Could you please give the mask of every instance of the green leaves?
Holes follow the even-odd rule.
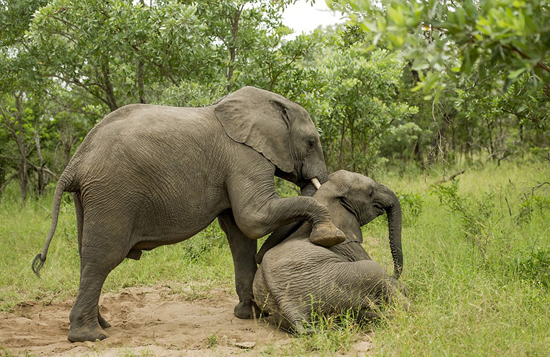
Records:
[[[111,111],[127,103],[144,101],[146,96],[145,85],[149,88],[169,82],[176,85],[185,79],[197,78],[195,68],[211,63],[212,51],[203,22],[197,16],[197,9],[195,5],[169,1],[161,5],[148,6],[125,1],[106,2],[97,0],[70,2],[63,0],[54,0],[37,12],[28,35],[32,42],[32,48],[36,55],[43,63],[41,74],[63,83],[73,90],[81,91],[92,100],[107,106]]]
[[[353,21],[358,21],[363,29],[375,33],[376,43],[401,52],[407,58],[414,63],[417,70],[430,70],[440,72],[438,82],[441,83],[447,79],[461,81],[476,72],[483,76],[487,75],[507,79],[507,85],[516,80],[523,74],[536,76],[538,80],[531,83],[537,85],[550,82],[550,5],[544,0],[487,0],[475,1],[469,0],[461,2],[424,0],[414,1],[392,0],[373,1],[365,0],[342,0],[333,6],[347,11]],[[431,84],[422,85],[423,90],[429,93],[440,86]],[[461,65],[449,64],[449,57],[455,58]],[[434,76],[425,76],[432,80]]]
[[[361,44],[349,45],[342,38],[343,33],[341,28],[336,27],[325,31],[316,31],[310,36],[306,36],[302,40],[311,42],[313,46],[298,70],[292,74],[288,73],[277,88],[281,88],[283,83],[290,87],[287,95],[301,104],[307,109],[320,131],[326,160],[330,171],[343,168],[364,173],[372,172],[381,162],[379,151],[384,139],[391,134],[393,128],[400,125],[413,115],[416,109],[404,103],[396,101],[400,80],[405,63],[385,50],[366,51]]]

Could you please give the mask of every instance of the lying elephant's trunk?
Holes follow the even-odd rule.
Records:
[[[402,272],[403,266],[403,256],[401,240],[402,218],[400,203],[396,195],[391,190],[387,189],[388,193],[391,198],[391,202],[385,209],[387,215],[389,234],[389,242],[394,264],[394,271],[393,278],[398,279]]]

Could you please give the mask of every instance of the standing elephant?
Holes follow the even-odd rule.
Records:
[[[328,207],[333,221],[346,235],[346,241],[327,249],[310,243],[311,226],[306,223],[287,239],[266,252],[260,251],[260,255],[265,253],[260,266],[255,276],[253,288],[255,301],[261,310],[273,315],[276,321],[284,328],[301,333],[305,331],[304,323],[310,321],[311,312],[315,311],[322,314],[341,313],[351,309],[358,313],[360,318],[371,318],[379,315],[378,305],[387,302],[396,302],[408,309],[409,303],[404,293],[404,287],[397,279],[402,268],[401,237],[401,211],[399,201],[395,194],[386,187],[365,176],[341,170],[330,175],[329,180],[315,193],[314,198]],[[394,277],[389,276],[379,264],[372,260],[361,245],[362,241],[361,226],[385,212],[388,218],[390,246],[394,256],[399,258],[395,265]]]
[[[236,288],[240,302],[235,308],[235,316],[242,318],[253,318],[252,284],[255,272],[256,239],[290,222],[305,219],[313,225],[312,243],[329,246],[345,241],[345,237],[330,220],[328,209],[312,197],[281,198],[276,194],[273,177],[278,176],[305,188],[308,180],[326,182],[327,172],[317,131],[307,112],[300,106],[279,95],[252,87],[243,87],[210,106],[199,108],[184,108],[150,105],[131,105],[120,108],[107,116],[90,131],[60,177],[54,196],[52,222],[43,251],[33,260],[33,271],[37,274],[45,261],[48,248],[55,231],[63,192],[72,192],[77,216],[79,252],[81,261],[79,290],[70,315],[69,341],[93,341],[107,337],[104,329],[110,326],[99,314],[98,300],[107,275],[126,258],[139,259],[142,251],[188,239],[206,227],[216,218],[227,235],[234,261]]]

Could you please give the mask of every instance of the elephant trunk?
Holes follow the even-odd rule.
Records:
[[[399,200],[395,194],[391,190],[392,202],[385,209],[387,215],[389,234],[389,238],[390,248],[394,264],[394,271],[393,278],[398,279],[402,272],[403,266],[403,256],[401,239],[402,217],[401,209]]]
[[[312,182],[310,182],[305,185],[305,186],[301,188],[301,192],[300,195],[303,196],[309,197],[313,197],[316,192],[317,192],[317,188],[315,186]]]
[[[321,185],[328,181],[328,177],[326,172],[320,172],[310,178],[306,179],[300,179],[295,183],[300,187],[302,196],[313,196],[317,190],[321,187]],[[306,194],[303,193],[306,192]]]

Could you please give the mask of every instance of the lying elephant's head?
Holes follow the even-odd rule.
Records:
[[[341,170],[330,175],[327,183],[321,186],[314,197],[327,206],[331,213],[331,217],[336,226],[343,230],[349,240],[355,240],[362,241],[362,237],[360,227],[386,212],[388,220],[390,247],[394,263],[394,275],[396,279],[400,276],[403,266],[403,257],[401,241],[401,223],[402,219],[400,203],[396,195],[388,188],[363,175]],[[335,250],[345,249],[344,243],[331,247]],[[341,205],[347,210],[341,210]]]
[[[238,142],[248,145],[260,153],[276,166],[276,175],[304,187],[307,181],[316,178],[322,183],[326,182],[328,175],[317,130],[306,110],[297,104],[277,94],[253,87],[245,87],[227,96],[214,104],[216,116],[221,123],[229,137]]]

